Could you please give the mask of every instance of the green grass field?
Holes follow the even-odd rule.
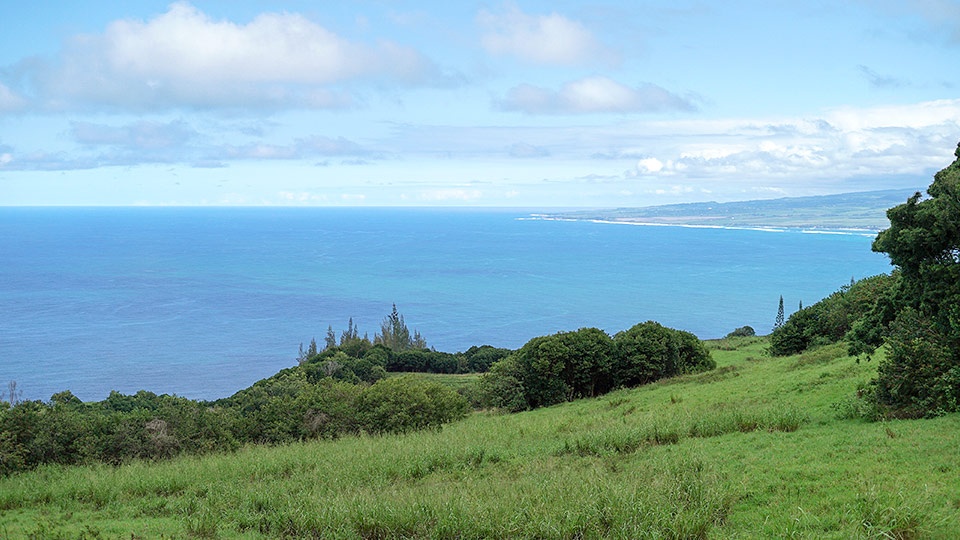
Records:
[[[955,538],[960,532],[960,414],[935,419],[870,423],[844,418],[857,387],[872,378],[878,361],[857,363],[839,345],[787,358],[768,358],[762,338],[711,342],[717,370],[664,381],[650,386],[515,415],[479,413],[439,431],[396,436],[350,438],[277,447],[249,447],[235,453],[114,467],[48,467],[0,480],[0,537],[5,538],[627,538]]]

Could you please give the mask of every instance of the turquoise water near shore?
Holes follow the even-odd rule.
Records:
[[[101,400],[113,389],[129,394],[141,389],[202,399],[223,397],[295,363],[299,343],[322,339],[329,324],[339,334],[351,319],[372,337],[395,302],[410,327],[418,329],[433,348],[453,352],[481,344],[517,348],[533,337],[592,325],[613,333],[650,319],[709,338],[720,337],[738,326],[749,325],[766,334],[774,321],[779,295],[783,295],[789,312],[819,300],[851,280],[891,270],[885,256],[870,252],[871,233],[811,234],[798,230],[740,230],[629,226],[602,223],[530,219],[537,211],[476,209],[122,208],[1,208],[0,217],[0,385],[14,379],[26,399],[42,399],[67,388],[84,400]]]

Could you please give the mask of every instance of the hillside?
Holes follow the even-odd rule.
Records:
[[[750,537],[863,538],[951,538],[960,527],[960,496],[956,482],[960,460],[960,414],[927,420],[870,423],[848,418],[857,387],[875,376],[877,361],[856,363],[839,344],[792,357],[770,358],[762,337],[710,342],[717,370],[671,379],[641,388],[513,415],[480,413],[436,431],[397,436],[364,437],[272,447],[247,447],[238,452],[116,467],[48,467],[0,480],[0,536],[7,538],[198,538],[308,537],[325,538],[738,538]]]
[[[676,204],[650,207],[585,210],[552,214],[545,216],[549,218],[681,225],[739,227],[772,227],[826,229],[859,229],[877,231],[887,227],[886,210],[904,202],[917,190],[885,190],[822,196],[798,197],[721,203],[715,202]]]

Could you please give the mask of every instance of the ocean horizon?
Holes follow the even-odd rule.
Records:
[[[650,319],[706,338],[717,338],[745,324],[769,334],[781,294],[790,314],[802,303],[808,306],[854,280],[891,270],[887,257],[869,250],[874,234],[866,231],[684,226],[617,226],[607,222],[542,219],[543,210],[472,208],[36,207],[0,207],[0,385],[14,380],[24,399],[46,399],[64,389],[87,401],[104,399],[112,389],[127,394],[142,389],[200,399],[222,398],[295,363],[299,345],[322,339],[330,325],[339,336],[350,319],[371,339],[394,304],[431,347],[452,353],[483,344],[516,349],[533,337],[594,326],[613,334]]]

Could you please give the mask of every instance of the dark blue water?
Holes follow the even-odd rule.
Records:
[[[593,325],[612,333],[650,319],[712,339],[749,324],[763,334],[770,330],[781,293],[790,313],[800,301],[809,306],[851,280],[890,270],[886,257],[870,252],[870,236],[637,226],[524,219],[530,212],[497,210],[170,208],[28,209],[0,208],[0,386],[14,379],[27,399],[44,399],[67,388],[86,401],[102,399],[112,390],[130,393],[142,389],[197,398],[221,398],[295,363],[299,343],[322,339],[331,324],[339,336],[350,318],[372,338],[395,302],[410,328],[419,330],[431,347],[452,352],[483,344],[515,348],[536,336]]]

